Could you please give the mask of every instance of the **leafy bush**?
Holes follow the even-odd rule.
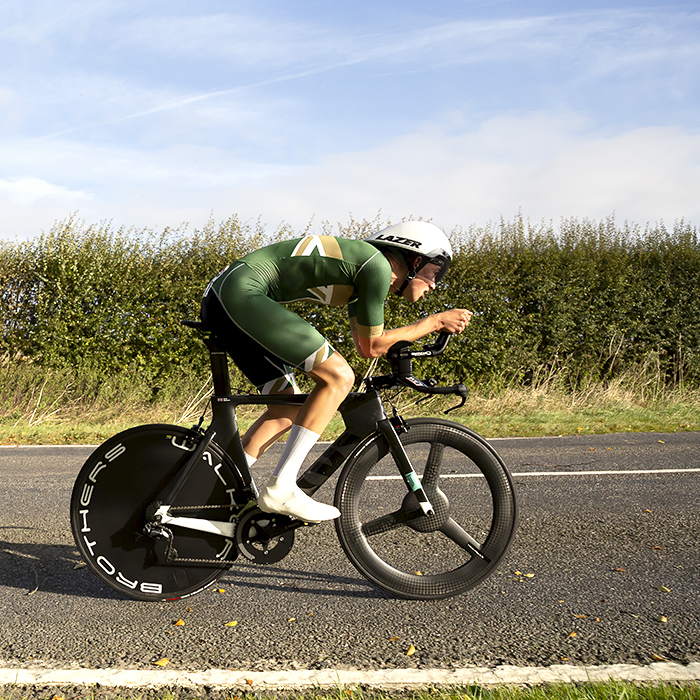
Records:
[[[597,222],[572,219],[561,223],[558,231],[546,224],[532,225],[519,218],[512,222],[452,232],[456,253],[452,268],[441,288],[413,307],[394,297],[387,301],[386,326],[394,327],[448,307],[463,307],[476,311],[470,329],[449,346],[442,361],[425,370],[440,377],[485,382],[535,381],[543,370],[564,372],[570,385],[609,380],[635,366],[652,363],[668,385],[697,384],[700,377],[700,312],[700,249],[697,230],[681,221],[669,232],[662,224],[654,227],[617,226],[613,219]],[[221,223],[211,221],[201,230],[167,229],[162,232],[113,229],[108,225],[89,226],[71,216],[34,241],[0,244],[0,297],[3,307],[0,358],[24,357],[42,369],[88,369],[92,375],[107,377],[129,367],[154,386],[176,373],[206,373],[206,355],[195,333],[178,325],[181,318],[197,318],[200,297],[209,279],[234,259],[271,241],[304,234],[284,227],[269,235],[259,223],[244,224],[235,217]],[[355,355],[344,310],[298,305],[294,308],[312,323],[363,373],[365,364]],[[377,219],[334,226],[322,224],[323,233],[359,238],[385,225]]]

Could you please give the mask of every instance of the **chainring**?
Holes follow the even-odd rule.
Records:
[[[238,550],[249,560],[259,564],[272,564],[281,561],[291,550],[294,543],[294,529],[287,527],[293,522],[292,518],[284,515],[265,512],[255,507],[242,514],[239,518],[236,531],[236,539]]]

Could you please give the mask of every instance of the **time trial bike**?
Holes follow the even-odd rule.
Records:
[[[512,478],[504,462],[488,442],[469,428],[448,420],[433,418],[402,418],[391,401],[391,415],[387,415],[381,391],[404,387],[429,395],[452,394],[467,400],[465,385],[439,386],[436,381],[414,378],[411,359],[433,357],[444,351],[450,335],[442,333],[435,343],[414,351],[408,342],[397,343],[388,351],[391,373],[364,379],[364,391],[350,393],[339,409],[346,429],[298,479],[298,486],[311,496],[341,468],[333,502],[342,514],[334,523],[340,543],[349,560],[369,581],[390,594],[409,599],[438,599],[464,593],[492,574],[510,547],[517,525],[517,503]],[[96,449],[81,468],[72,493],[70,518],[75,541],[90,569],[109,586],[127,596],[148,601],[175,600],[198,593],[216,581],[242,555],[247,562],[275,564],[291,551],[296,528],[312,526],[287,516],[262,512],[256,505],[258,490],[243,453],[235,409],[244,405],[300,405],[307,395],[259,395],[232,393],[227,358],[214,335],[198,321],[183,321],[184,325],[200,330],[208,347],[213,378],[212,419],[209,426],[144,425],[117,434]]]

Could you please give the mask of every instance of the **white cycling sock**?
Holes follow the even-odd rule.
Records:
[[[248,466],[249,467],[253,466],[257,460],[258,459],[251,456],[251,455],[244,451],[244,455]]]
[[[278,483],[283,483],[291,487],[295,485],[297,476],[305,458],[314,446],[320,437],[320,435],[296,424],[292,426],[291,431],[282,455],[273,473],[273,477],[277,477]]]

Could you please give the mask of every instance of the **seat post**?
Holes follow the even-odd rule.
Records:
[[[211,336],[204,341],[209,351],[212,373],[214,389],[214,396],[227,396],[231,395],[230,375],[228,366],[227,353],[219,347],[214,336]]]
[[[241,442],[236,415],[236,403],[232,401],[229,368],[228,364],[227,353],[218,346],[215,336],[211,335],[204,340],[209,351],[214,389],[211,400],[212,414],[212,422],[209,429],[215,431],[215,439],[219,446],[232,457],[243,480],[247,495],[253,499],[257,498],[258,493],[248,466]]]

